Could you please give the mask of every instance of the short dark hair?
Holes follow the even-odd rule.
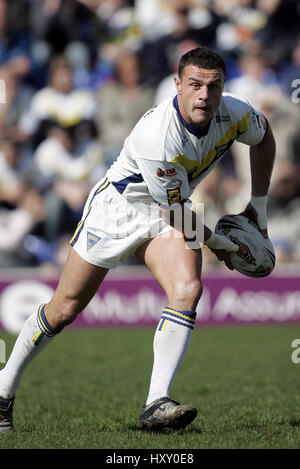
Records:
[[[196,48],[189,51],[182,56],[180,60],[178,70],[178,74],[179,78],[181,78],[184,67],[190,64],[206,69],[215,69],[219,68],[224,72],[224,76],[226,79],[226,67],[225,62],[221,55],[209,48],[204,46],[200,46]]]

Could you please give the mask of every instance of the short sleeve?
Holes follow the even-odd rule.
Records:
[[[249,104],[248,103],[249,109],[249,117],[247,129],[243,132],[237,135],[236,139],[237,141],[251,146],[258,145],[263,139],[268,129],[268,122],[264,115]]]
[[[188,180],[186,170],[181,165],[164,161],[158,161],[138,158],[136,161],[144,180],[146,183],[149,192],[154,201],[160,205],[171,205],[174,203],[184,203],[190,196],[192,192]]]

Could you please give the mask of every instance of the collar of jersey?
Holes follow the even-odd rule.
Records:
[[[183,125],[188,131],[199,139],[207,134],[210,126],[210,121],[207,125],[204,130],[200,130],[191,125],[186,122],[181,113],[179,109],[177,94],[173,99],[173,105],[176,110],[181,121]]]

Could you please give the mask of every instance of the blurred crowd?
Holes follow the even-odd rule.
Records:
[[[300,3],[295,0],[0,0],[0,267],[61,267],[65,259],[68,242],[77,225],[88,192],[119,154],[124,140],[138,120],[148,108],[175,94],[173,77],[181,55],[200,44],[214,48],[222,54],[227,64],[226,91],[244,96],[267,117],[273,129],[277,143],[277,160],[269,198],[269,233],[276,249],[278,263],[293,265],[300,260]],[[241,212],[250,197],[249,148],[236,142],[231,151],[195,191],[192,200],[204,202],[206,222],[212,229],[221,214]],[[214,259],[206,249],[207,265],[214,265]]]

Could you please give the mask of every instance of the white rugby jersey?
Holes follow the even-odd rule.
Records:
[[[171,204],[177,202],[183,202],[190,197],[195,187],[213,168],[225,154],[235,140],[250,145],[257,145],[262,141],[268,126],[266,119],[245,100],[235,95],[228,93],[223,93],[221,102],[208,127],[203,133],[186,123],[181,114],[178,107],[177,96],[166,100],[149,110],[138,122],[131,133],[125,141],[124,146],[119,156],[108,171],[107,176],[109,180],[122,195],[131,203],[140,207],[144,204],[152,204],[153,200],[159,204]]]

